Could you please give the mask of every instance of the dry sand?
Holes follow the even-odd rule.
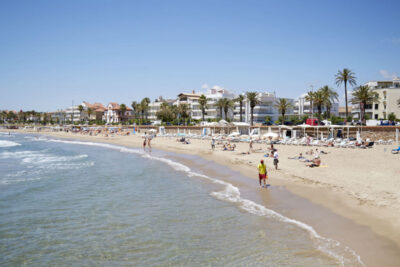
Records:
[[[287,159],[288,157],[297,156],[301,151],[308,159],[313,158],[304,153],[312,147],[275,145],[279,153],[279,169],[275,170],[272,165],[273,159],[264,157],[264,153],[259,152],[244,155],[240,153],[249,151],[249,143],[237,143],[236,151],[222,151],[220,145],[212,152],[210,140],[202,140],[192,139],[190,144],[177,143],[176,138],[158,137],[152,140],[152,147],[173,152],[198,155],[204,158],[229,167],[254,180],[255,189],[258,185],[257,165],[260,160],[265,158],[269,175],[269,183],[273,185],[283,185],[292,192],[313,202],[327,207],[335,213],[350,219],[358,224],[367,226],[376,233],[392,240],[400,247],[400,154],[396,155],[391,154],[391,149],[396,146],[379,145],[369,149],[332,148],[322,147],[318,149],[328,152],[328,154],[320,154],[323,167],[315,168],[306,168],[305,163],[298,160]],[[92,136],[72,133],[58,132],[40,132],[44,134],[62,138],[77,138],[84,141],[103,142],[135,147],[142,147],[143,140],[140,135],[132,136]],[[254,149],[260,148],[266,152],[268,146],[264,144],[253,144]]]

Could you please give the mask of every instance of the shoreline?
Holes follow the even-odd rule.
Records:
[[[270,177],[269,182],[274,186],[281,186],[297,196],[328,209],[337,215],[344,217],[361,226],[366,226],[372,230],[376,234],[394,242],[399,250],[400,245],[398,217],[395,212],[388,208],[384,210],[380,207],[353,197],[350,195],[340,191],[339,188],[322,182],[318,183],[311,179],[293,174],[290,169],[283,167],[277,171],[271,169],[272,162],[267,158],[267,164]],[[257,172],[255,168],[256,164],[255,157],[260,158],[264,154],[252,153],[250,157],[245,156],[246,160],[240,162],[229,156],[224,157],[223,153],[231,153],[224,151],[216,151],[212,152],[209,148],[209,141],[196,140],[192,140],[192,143],[200,143],[204,148],[199,150],[191,149],[193,145],[183,145],[172,139],[158,137],[152,140],[153,148],[180,154],[187,154],[199,156],[205,160],[224,166],[248,178],[254,185],[254,191],[257,195],[258,183],[256,176]],[[136,148],[141,147],[142,141],[141,136],[124,136],[108,137],[92,136],[60,132],[39,132],[15,131],[13,132],[37,134],[66,139],[78,139],[83,141],[87,141],[117,144]],[[247,144],[239,144],[238,148],[242,150]],[[393,223],[393,220],[388,221],[386,220],[391,217],[398,223]],[[277,146],[278,150],[282,150],[281,146]],[[262,145],[256,144],[256,148]],[[207,143],[207,148],[203,146]]]

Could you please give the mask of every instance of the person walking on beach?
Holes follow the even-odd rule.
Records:
[[[275,166],[276,171],[278,168],[279,159],[278,161],[279,156],[277,150],[276,149],[273,155],[274,159],[273,163]]]
[[[215,138],[212,138],[211,147],[213,151],[215,148]]]
[[[249,155],[251,151],[252,153],[253,151],[253,140],[250,140],[249,145]]]
[[[266,182],[267,174],[266,165],[265,165],[263,160],[262,159],[258,165],[259,177],[259,181],[260,187],[267,187]]]
[[[143,145],[143,149],[145,150],[147,142],[147,132],[145,132],[144,137],[143,136],[144,140]]]
[[[147,143],[150,150],[151,148],[151,141],[153,137],[151,134],[150,134],[147,139]]]

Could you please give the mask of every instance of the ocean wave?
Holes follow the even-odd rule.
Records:
[[[198,177],[223,186],[223,190],[211,193],[212,196],[220,200],[230,202],[236,204],[241,209],[249,213],[256,215],[275,219],[284,223],[291,224],[309,233],[310,238],[313,240],[315,247],[323,253],[335,259],[343,266],[365,266],[360,257],[355,251],[335,240],[320,236],[312,226],[296,220],[287,217],[279,213],[264,206],[247,199],[241,197],[239,188],[227,182],[217,179],[192,171],[188,166],[172,160],[149,155],[140,150],[121,146],[102,143],[50,139],[47,141],[94,146],[116,149],[122,152],[142,155],[142,157],[166,163],[175,170],[178,171],[184,172],[190,177]]]
[[[76,155],[72,156],[58,156],[53,154],[47,153],[47,150],[42,150],[40,151],[26,151],[6,152],[0,153],[0,159],[13,158],[20,159],[22,164],[26,165],[30,168],[43,169],[55,169],[59,170],[76,169],[93,166],[96,164],[92,161],[81,161],[84,159],[89,158],[87,154]],[[21,176],[22,172],[20,173],[11,174],[11,176]]]
[[[11,141],[4,140],[0,140],[0,148],[3,147],[8,147],[21,146],[21,144]]]
[[[18,183],[25,182],[29,182],[41,180],[41,178],[23,178],[19,179],[4,179],[0,180],[0,185],[8,185]]]

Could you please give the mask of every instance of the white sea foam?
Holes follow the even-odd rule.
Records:
[[[4,140],[0,140],[0,148],[3,147],[9,147],[20,146],[21,144],[11,141]]]
[[[348,247],[340,244],[338,241],[320,236],[313,227],[304,223],[287,217],[273,210],[267,208],[250,200],[242,198],[238,188],[227,182],[210,177],[206,175],[191,171],[189,167],[183,164],[167,159],[149,155],[137,149],[128,148],[116,145],[101,143],[49,139],[52,142],[58,142],[102,147],[120,150],[121,152],[138,154],[145,158],[166,163],[174,169],[178,171],[185,172],[190,177],[197,177],[205,179],[213,183],[218,184],[223,186],[223,190],[211,193],[212,196],[220,200],[235,203],[240,208],[252,214],[275,219],[279,221],[293,225],[308,232],[310,237],[314,242],[315,247],[325,254],[335,259],[343,266],[365,266],[360,257],[355,251]]]
[[[19,179],[6,179],[0,180],[0,185],[6,185],[18,183],[24,182],[28,182],[41,180],[41,178],[23,178]]]

